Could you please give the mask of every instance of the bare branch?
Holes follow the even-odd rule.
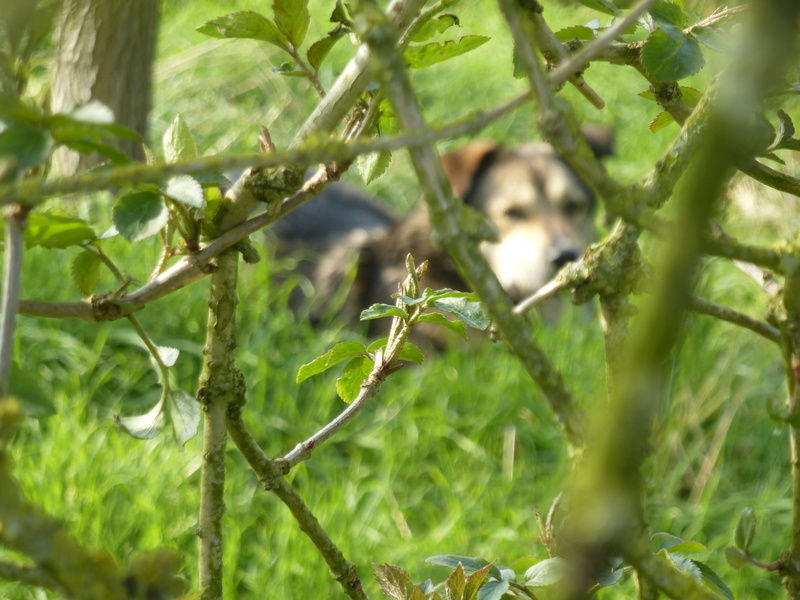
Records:
[[[779,329],[768,324],[738,312],[728,307],[694,296],[690,298],[688,308],[696,312],[712,316],[750,330],[766,339],[776,343],[780,343],[781,335]]]
[[[27,210],[17,205],[12,205],[5,208],[3,212],[6,233],[4,266],[3,275],[3,295],[0,309],[0,397],[6,396],[9,391],[11,369],[13,358],[16,320],[19,308],[19,299],[22,262],[24,250],[24,230],[27,218]]]

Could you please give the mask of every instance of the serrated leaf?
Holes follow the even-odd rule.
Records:
[[[482,569],[491,563],[480,557],[471,557],[456,555],[451,555],[438,555],[426,558],[425,562],[435,565],[442,566],[455,569],[460,563],[466,572],[474,572]],[[492,566],[489,571],[489,575],[497,579],[501,579],[501,571],[496,567]]]
[[[330,33],[325,37],[313,43],[309,48],[306,55],[309,64],[315,72],[318,72],[320,67],[332,48],[345,34],[344,30],[339,30]]]
[[[642,48],[641,57],[642,64],[648,73],[654,80],[663,81],[676,81],[698,72],[704,64],[704,59],[698,43],[694,38],[686,35],[680,27],[669,25],[662,25],[650,33]]]
[[[409,316],[406,312],[393,305],[378,303],[361,312],[360,319],[363,321],[386,317],[392,317],[396,316],[408,321]]]
[[[164,190],[165,195],[187,206],[201,210],[204,209],[206,200],[200,183],[191,176],[187,175],[177,175],[168,180]]]
[[[388,597],[393,600],[424,600],[425,596],[422,590],[415,586],[408,573],[399,567],[387,564],[380,565],[372,563],[372,566],[375,577],[379,584],[382,592]]]
[[[112,209],[112,221],[121,235],[131,242],[136,242],[156,234],[168,223],[168,212],[160,195],[150,191],[142,191],[129,193],[121,197]]]
[[[468,340],[468,335],[466,329],[466,327],[462,321],[458,320],[450,320],[439,313],[425,313],[419,317],[418,321],[431,322],[445,327],[453,331],[463,338]]]
[[[608,0],[577,0],[579,3],[592,9],[608,15],[615,16],[621,13],[620,9],[612,2]]]
[[[174,366],[179,356],[180,352],[178,349],[172,347],[160,346],[156,348],[161,361],[167,368]]]
[[[480,303],[463,297],[445,297],[434,301],[433,304],[438,310],[454,314],[467,325],[479,330],[485,330],[491,322],[488,315]]]
[[[757,518],[752,508],[748,506],[742,509],[735,529],[734,540],[736,547],[746,552],[749,548],[755,536],[757,528]]]
[[[553,557],[541,561],[529,568],[525,573],[525,586],[542,587],[552,585],[561,581],[567,572],[567,564],[565,559],[558,557]]]
[[[664,0],[659,0],[649,11],[654,21],[659,24],[673,25],[679,27],[684,27],[686,24],[686,15],[680,6],[676,3]]]
[[[594,39],[594,30],[585,26],[572,26],[560,30],[555,33],[556,38],[563,43],[574,40],[588,41]]]
[[[164,427],[165,420],[164,407],[164,397],[149,411],[145,414],[131,417],[125,417],[115,416],[115,422],[130,435],[139,439],[151,439],[158,435]]]
[[[419,347],[410,342],[406,342],[401,350],[399,357],[399,360],[411,361],[419,364],[423,363],[425,359],[423,353]]]
[[[665,549],[671,552],[697,552],[706,550],[705,546],[697,542],[684,540],[678,537],[665,532],[654,533],[651,539],[658,544],[655,553]]]
[[[721,31],[711,27],[701,26],[696,26],[691,28],[690,32],[700,43],[714,51],[721,52],[726,52],[730,47],[728,41]]]
[[[142,147],[145,158],[145,161],[148,166],[160,165],[162,161],[158,158],[150,147],[146,144],[142,144]]]
[[[714,585],[720,593],[728,600],[736,600],[731,590],[722,578],[708,565],[700,561],[694,560],[694,564],[700,571],[704,579]]]
[[[336,380],[336,389],[337,393],[342,400],[348,404],[353,402],[359,394],[361,390],[361,385],[365,379],[369,376],[373,367],[373,362],[368,358],[360,356],[350,360],[344,367],[341,377]]]
[[[670,553],[672,552],[664,552],[667,556],[680,571],[690,575],[696,580],[701,581],[702,579],[702,573],[696,565],[695,562],[688,558],[681,555]]]
[[[478,590],[477,599],[480,600],[500,600],[510,587],[510,582],[503,580],[489,580]]]
[[[271,68],[272,72],[285,76],[296,77],[307,77],[307,75],[297,63],[289,61],[291,62],[285,62],[276,67]]]
[[[39,378],[33,373],[24,371],[17,362],[12,362],[8,390],[9,395],[17,399],[21,406],[26,416],[38,417],[56,414],[56,408],[51,397],[46,394],[39,384]]]
[[[71,270],[73,281],[79,293],[84,296],[89,296],[93,294],[100,282],[100,270],[102,262],[96,254],[88,251],[82,251],[72,260]]]
[[[54,249],[62,249],[92,241],[97,238],[94,230],[82,220],[72,216],[48,213],[31,213],[28,217],[27,226],[25,232],[25,241],[28,248],[39,246]]]
[[[53,141],[49,133],[42,129],[33,127],[18,122],[14,122],[0,133],[0,163],[8,163],[12,169],[5,168],[6,173],[10,171],[10,175],[4,175],[0,170],[0,176],[8,179],[20,177],[28,170],[41,164],[47,159],[53,146]]]
[[[215,18],[195,30],[201,33],[218,38],[228,38],[251,39],[265,41],[284,49],[288,48],[289,43],[285,36],[281,33],[273,22],[257,12],[251,11],[240,11]]]
[[[694,88],[686,86],[680,86],[679,88],[681,92],[682,97],[685,103],[691,108],[695,108],[702,98],[703,93]]]
[[[650,90],[645,90],[647,91],[639,92],[637,95],[645,99],[652,101],[657,101],[654,93]]]
[[[180,114],[178,114],[167,129],[163,136],[162,141],[165,159],[168,164],[175,163],[181,161],[188,161],[196,159],[198,155],[197,149],[192,134],[187,124]]]
[[[274,0],[273,5],[275,24],[277,28],[285,37],[290,42],[294,48],[299,48],[304,40],[310,21],[310,17],[308,9],[308,0]]]
[[[745,567],[749,562],[745,553],[740,549],[732,547],[727,547],[725,550],[725,556],[728,563],[733,569],[739,570]]]
[[[483,568],[474,572],[467,576],[463,590],[463,600],[472,600],[476,596],[479,589],[486,578],[493,565],[487,565]]]
[[[366,347],[360,342],[351,341],[336,344],[333,348],[321,356],[306,364],[300,367],[297,374],[296,381],[298,384],[312,376],[318,374],[343,361],[362,355],[366,355],[367,351]]]
[[[675,121],[671,114],[666,111],[662,111],[651,121],[648,127],[651,132],[654,133],[666,127]]]
[[[452,572],[445,582],[446,599],[451,600],[464,600],[465,596],[464,592],[466,583],[464,570],[462,565],[460,562]]]
[[[196,435],[199,427],[201,410],[199,402],[190,394],[180,389],[178,390],[171,390],[169,396],[171,404],[170,409],[170,414],[174,437],[181,451],[187,442]],[[159,353],[163,350],[177,350],[170,348],[159,348]]]
[[[392,155],[390,151],[372,153],[359,155],[356,160],[356,167],[364,182],[367,185],[385,173],[391,161]]]
[[[413,37],[412,41],[417,42],[424,42],[431,38],[438,33],[442,33],[453,26],[460,26],[460,20],[455,14],[445,13],[429,20],[421,27]]]
[[[409,68],[416,69],[425,68],[438,63],[448,60],[466,53],[479,47],[490,40],[488,36],[474,35],[463,36],[458,42],[451,40],[441,43],[434,43],[412,46],[408,47],[405,52],[405,57],[408,64]]]

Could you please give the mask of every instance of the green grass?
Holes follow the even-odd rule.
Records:
[[[370,597],[379,597],[368,564],[387,562],[402,566],[417,580],[443,578],[445,570],[423,563],[425,556],[449,553],[480,556],[506,564],[523,555],[544,556],[533,510],[545,511],[566,482],[568,467],[562,433],[538,391],[502,344],[458,346],[393,376],[359,418],[289,476],[344,554],[357,565]],[[89,547],[108,549],[122,562],[135,553],[166,546],[183,552],[187,579],[196,582],[196,537],[200,442],[193,439],[181,453],[167,435],[145,442],[132,439],[114,426],[112,416],[139,413],[157,401],[156,375],[127,323],[90,324],[22,318],[17,355],[24,368],[37,379],[59,409],[55,416],[27,420],[14,443],[15,472],[29,499],[66,522],[71,532]],[[742,506],[753,505],[761,522],[753,553],[767,562],[788,546],[791,515],[787,431],[776,432],[765,411],[768,399],[785,394],[777,349],[752,335],[700,316],[691,316],[676,352],[653,444],[657,451],[648,462],[648,518],[653,529],[701,541],[710,551],[697,557],[714,567],[742,598],[774,598],[781,590],[778,579],[752,570],[732,572],[722,556]],[[165,3],[153,123],[154,147],[167,125],[179,111],[196,134],[201,151],[253,151],[260,123],[269,126],[278,145],[286,146],[315,101],[304,81],[280,78],[269,70],[283,59],[256,43],[209,41],[192,30],[207,19],[232,10],[264,10],[265,2]],[[339,341],[359,335],[337,326],[315,329],[285,309],[286,289],[273,282],[268,261],[241,269],[238,364],[246,377],[249,396],[244,418],[268,455],[282,455],[344,408],[334,393],[334,372],[295,385],[296,369]],[[341,597],[323,562],[276,498],[264,492],[232,445],[229,451],[225,522],[226,598],[284,598]],[[515,95],[524,85],[510,78],[510,46],[496,10],[474,3],[458,10],[464,33],[489,33],[494,40],[468,56],[413,74],[430,121],[451,120]],[[674,127],[652,136],[646,129],[656,106],[634,94],[647,87],[633,71],[597,64],[586,76],[606,100],[609,108],[598,113],[569,89],[564,92],[584,119],[613,126],[617,136],[617,156],[609,161],[609,170],[624,181],[641,179],[676,132]],[[208,284],[203,280],[149,307],[137,315],[157,344],[181,348],[176,380],[185,391],[194,392],[201,366]],[[537,335],[584,405],[601,408],[605,400],[602,336],[596,319],[573,310],[555,327],[538,326]],[[65,300],[79,297],[67,283],[71,253],[36,250],[26,256],[24,296]],[[756,287],[723,261],[711,261],[703,274],[702,295],[758,314],[762,300]],[[369,191],[403,211],[418,197],[403,153]],[[530,105],[492,125],[481,135],[513,143],[539,137]],[[118,242],[108,250],[124,270],[145,281],[157,249]],[[589,21],[595,14],[577,11],[573,5],[546,6],[561,24]],[[504,440],[510,427],[517,433],[512,478],[503,478]],[[316,35],[328,28],[329,3],[313,2]],[[15,599],[42,597],[18,586],[1,584],[0,596]],[[631,583],[602,592],[602,598],[630,598]],[[325,82],[346,59],[346,42],[341,42]],[[87,214],[107,226],[108,215]]]

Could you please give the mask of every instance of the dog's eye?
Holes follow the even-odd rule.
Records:
[[[505,210],[504,215],[507,218],[511,220],[524,220],[526,216],[524,211],[518,207],[510,207]]]
[[[581,213],[585,208],[583,204],[579,202],[575,201],[566,201],[564,204],[562,209],[565,215],[570,216],[575,216]]]

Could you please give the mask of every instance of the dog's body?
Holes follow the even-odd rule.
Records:
[[[595,201],[591,192],[547,144],[529,144],[510,149],[491,142],[475,142],[442,157],[442,161],[455,193],[468,205],[486,215],[498,230],[496,240],[481,243],[482,251],[506,292],[517,302],[539,289],[566,263],[577,259],[594,237],[593,212]],[[466,286],[449,257],[433,243],[426,205],[422,203],[401,220],[393,220],[390,214],[347,186],[335,184],[318,197],[275,224],[280,253],[307,247],[320,255],[317,263],[306,265],[305,272],[318,292],[311,312],[315,317],[323,314],[336,289],[348,281],[348,265],[357,265],[350,292],[339,312],[354,320],[363,309],[376,302],[391,303],[398,284],[405,276],[405,257],[410,252],[418,264],[427,259],[429,267],[423,282],[426,287],[466,290]],[[609,154],[609,139],[590,138],[597,156]]]

